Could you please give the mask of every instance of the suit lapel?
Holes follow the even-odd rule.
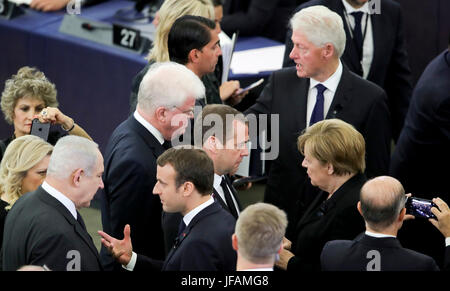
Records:
[[[221,210],[222,207],[218,204],[217,203],[213,203],[201,211],[194,217],[186,228],[183,232],[178,238],[177,236],[177,242],[176,246],[172,247],[172,248],[166,258],[163,265],[162,270],[165,270],[168,264],[177,250],[180,248],[183,242],[189,235],[191,231],[199,221],[200,221],[206,217],[216,212]]]
[[[342,74],[341,79],[337,88],[328,112],[326,118],[328,119],[335,118],[339,118],[340,113],[341,113],[351,99],[353,87],[349,78],[350,76],[350,72],[344,63],[343,65],[343,70]]]
[[[135,116],[130,116],[128,120],[130,128],[139,135],[152,150],[151,152],[155,155],[155,158],[159,157],[165,150],[156,137],[152,134],[141,124],[133,117]]]
[[[227,205],[225,203],[219,194],[216,190],[217,189],[213,188],[214,196],[213,195],[214,200],[220,204],[224,209],[228,209]]]
[[[381,51],[381,46],[384,42],[383,39],[383,35],[379,32],[387,33],[387,32],[383,27],[383,22],[382,15],[373,14],[369,17],[372,25],[373,45],[373,56],[370,68],[369,73],[367,76],[367,80],[372,80],[375,73],[376,67],[375,69],[374,64],[376,64],[383,63],[379,61],[379,58],[387,57],[385,56],[380,55]]]
[[[306,128],[307,102],[308,94],[310,83],[310,78],[301,78],[293,83],[294,87],[293,89],[295,93],[295,98],[293,98],[293,102],[291,110],[293,110],[292,114],[285,116],[296,116],[296,129],[294,134],[297,136]]]
[[[42,201],[58,211],[62,215],[63,215],[66,220],[69,224],[73,226],[75,231],[88,246],[93,253],[96,257],[99,264],[101,265],[99,257],[98,252],[90,236],[87,232],[73,216],[67,208],[60,202],[55,198],[49,194],[40,186],[37,191],[37,195]]]
[[[240,212],[242,208],[241,204],[240,203],[237,195],[237,191],[232,184],[231,180],[230,179],[227,175],[225,175],[225,179],[228,186],[231,191],[231,193],[236,201],[238,209],[236,209]]]

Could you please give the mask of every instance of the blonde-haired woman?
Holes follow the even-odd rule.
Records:
[[[168,44],[168,36],[173,23],[179,18],[185,15],[201,16],[217,22],[215,18],[215,8],[211,0],[165,0],[161,7],[157,13],[156,21],[152,22],[157,26],[153,45],[147,57],[148,63],[134,78],[132,82],[132,90],[130,98],[130,102],[131,112],[134,112],[137,102],[137,95],[139,90],[139,86],[145,74],[153,63],[158,62],[165,62],[169,61]],[[232,105],[237,104],[243,98],[244,94],[235,94],[240,87],[239,81],[230,81],[226,82],[221,85],[214,73],[210,73],[201,78],[205,86],[207,103],[210,104],[220,104],[227,99]],[[220,25],[216,25],[216,32],[220,33]]]
[[[365,142],[363,136],[351,125],[339,119],[328,119],[316,123],[307,129],[298,139],[297,145],[299,150],[304,156],[302,166],[306,168],[312,185],[322,190],[312,202],[297,225],[292,246],[283,249],[280,255],[280,260],[275,264],[282,269],[308,271],[320,271],[320,254],[326,242],[338,239],[353,239],[364,230],[364,222],[356,207],[361,189],[366,180],[364,173],[365,167]],[[289,246],[290,242],[285,239],[285,244]]]
[[[3,228],[7,212],[13,205],[23,194],[36,190],[42,183],[45,178],[49,161],[53,146],[37,136],[30,135],[27,135],[14,139],[10,144],[6,150],[0,165],[0,247],[3,239]]]
[[[1,100],[1,108],[7,122],[14,125],[14,133],[9,137],[0,142],[1,152],[2,154],[10,142],[16,138],[29,134],[31,130],[32,120],[37,117],[42,123],[50,123],[60,125],[62,130],[51,129],[48,139],[49,143],[54,144],[62,136],[67,134],[76,135],[91,139],[89,135],[68,116],[64,114],[58,109],[57,92],[54,84],[49,81],[44,74],[35,68],[25,66],[20,68],[18,72],[5,82],[5,87],[2,93]]]

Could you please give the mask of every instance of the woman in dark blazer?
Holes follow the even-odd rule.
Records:
[[[299,270],[320,271],[320,255],[323,247],[327,241],[339,239],[352,239],[364,230],[364,222],[357,210],[356,206],[359,199],[359,192],[366,179],[363,173],[365,168],[365,142],[363,137],[352,125],[337,119],[327,119],[319,122],[308,128],[298,139],[297,145],[304,158],[302,166],[306,168],[312,185],[321,189],[318,195],[298,223],[295,233],[296,240],[292,243],[285,238],[285,246],[280,255],[280,260],[276,263],[277,267],[286,270]]]

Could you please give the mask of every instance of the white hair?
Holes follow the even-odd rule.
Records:
[[[83,169],[87,176],[92,176],[98,159],[98,144],[85,138],[76,136],[66,136],[59,139],[54,148],[52,153],[46,175],[61,179],[68,178],[72,173],[78,169]]]
[[[189,97],[197,99],[205,98],[205,87],[199,77],[186,67],[180,64],[172,62],[154,63],[145,75],[140,85],[138,95],[138,104],[139,108],[151,114],[159,107],[173,108],[182,105]]]
[[[299,11],[291,18],[290,23],[293,31],[299,30],[304,34],[306,38],[316,46],[321,47],[330,42],[333,45],[336,52],[336,56],[341,57],[345,49],[346,37],[342,19],[339,15],[326,7],[321,5],[308,7]]]

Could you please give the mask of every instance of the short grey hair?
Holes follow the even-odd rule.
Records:
[[[145,75],[140,85],[138,95],[138,107],[146,112],[146,113],[151,114],[159,107],[173,108],[182,105],[189,97],[197,99],[205,98],[205,87],[199,77],[186,67],[182,65],[172,62],[154,63]]]
[[[405,207],[406,198],[404,189],[401,183],[397,179],[386,176],[380,176],[367,181],[361,189],[360,196],[361,209],[362,215],[367,224],[375,231],[380,231],[388,227],[395,222],[402,209]]]
[[[239,253],[246,259],[254,263],[259,264],[266,263],[271,260],[275,260],[275,256],[280,248],[285,232],[287,224],[287,218],[286,213],[273,205],[265,203],[257,203],[247,207],[245,210],[241,212],[235,226],[235,233],[237,237]]]
[[[290,24],[293,31],[300,30],[306,37],[306,38],[316,46],[322,47],[327,43],[331,43],[335,49],[337,57],[341,57],[345,49],[346,37],[342,19],[339,15],[326,7],[321,5],[313,6],[301,10],[294,15],[290,20]]]
[[[59,139],[54,148],[52,153],[47,171],[47,176],[49,176],[61,179],[67,179],[72,173],[78,169],[83,169],[87,176],[93,176],[98,157],[99,150],[98,148],[98,144],[86,138],[75,136],[66,136]]]

